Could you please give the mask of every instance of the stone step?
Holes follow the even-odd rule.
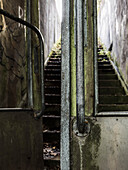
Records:
[[[98,76],[99,80],[118,80],[118,78],[116,74],[99,74]]]
[[[108,88],[104,87],[100,87],[99,90],[99,95],[125,95],[125,92],[123,88],[121,87],[106,87]]]
[[[55,130],[60,131],[60,116],[50,115],[44,115],[43,118],[43,130],[45,130],[49,129],[51,131]]]
[[[117,87],[121,86],[121,84],[119,80],[99,80],[98,84],[99,82],[99,87]]]
[[[107,65],[111,65],[110,61],[98,61],[98,65],[104,65],[102,66]]]
[[[48,61],[47,65],[49,66],[50,65],[61,65],[61,61]]]
[[[57,130],[52,131],[48,130],[44,130],[43,133],[43,142],[46,143],[54,143],[56,140],[56,143],[59,143],[60,139],[60,131],[55,131]]]
[[[61,102],[61,96],[58,94],[45,94],[45,102],[51,104],[60,104]]]
[[[61,69],[44,69],[44,75],[47,74],[52,74],[50,73],[55,74],[60,74],[61,73]]]
[[[102,55],[98,54],[98,58],[107,58],[108,60],[108,56],[104,54],[105,55]]]
[[[60,170],[60,161],[58,160],[53,160],[49,159],[51,160],[44,160],[44,170],[47,169],[45,170]],[[54,166],[54,169],[53,168]]]
[[[46,87],[51,86],[59,86],[60,88],[61,84],[61,81],[59,80],[51,80],[45,79],[45,86],[48,86]]]
[[[61,62],[61,58],[49,58],[49,61],[54,61],[52,62],[56,61],[54,62],[58,61]]]
[[[57,54],[53,55],[49,58],[61,58],[61,55],[55,55]]]
[[[47,64],[46,69],[61,69],[61,65],[48,65]]]
[[[45,74],[44,77],[45,80],[60,80],[61,78],[61,74],[54,74],[50,73],[52,74]]]
[[[128,96],[122,95],[113,96],[111,95],[103,96],[105,95],[100,95],[99,98],[99,103],[102,104],[128,104]]]
[[[44,94],[61,94],[61,90],[60,86],[45,86],[44,92],[46,93]]]
[[[108,64],[104,65],[98,65],[98,69],[102,70],[101,69],[103,70],[112,69],[113,69],[112,65]]]
[[[61,106],[60,104],[53,104],[45,103],[45,110],[44,115],[55,115],[60,116]]]
[[[99,104],[98,108],[98,112],[112,111],[128,111],[128,104]]]
[[[98,69],[98,74],[114,74],[115,72],[115,70],[113,69]]]

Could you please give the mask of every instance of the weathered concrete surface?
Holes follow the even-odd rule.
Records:
[[[88,116],[92,115],[94,110],[93,111],[94,99],[94,73],[93,75],[94,69],[93,71],[94,67],[94,59],[93,54],[94,56],[93,51],[94,46],[93,42],[94,44],[93,29],[93,0],[87,0],[87,7],[86,5],[87,11],[87,47],[84,47],[84,57],[85,61],[84,59],[85,75],[85,113],[86,117],[88,114]]]
[[[94,40],[93,33],[93,2],[92,0],[90,1],[87,0],[86,3],[87,3],[86,7],[87,11],[87,20],[86,18],[87,24],[87,29],[86,27],[87,35],[87,46],[84,47],[84,71],[85,77],[84,75],[85,83],[85,115],[89,115],[89,116],[93,114],[94,96],[94,83],[93,66],[94,62],[93,55],[93,51],[94,43],[93,45]],[[76,50],[75,33],[75,29],[74,12],[74,6],[75,0],[71,0],[71,11],[70,15],[71,15],[70,19],[71,27],[71,65],[71,112],[72,116],[75,116],[76,114]],[[83,5],[84,7],[84,3],[83,1]],[[85,38],[84,36],[83,39]]]
[[[39,6],[40,14],[40,28],[42,33],[44,37],[45,45],[45,59],[47,58],[52,48],[54,43],[58,40],[61,34],[61,25],[60,20],[56,6],[56,1],[54,0],[40,0]]]
[[[42,120],[35,120],[33,117],[33,112],[29,111],[26,112],[22,111],[11,111],[9,112],[0,112],[0,169],[3,170],[43,170],[42,155],[43,144],[42,139]]]
[[[127,83],[128,83],[128,4],[127,0],[122,1],[114,0],[102,0],[101,3],[98,15],[98,34],[102,42],[107,48],[107,50],[110,46],[113,42],[112,57],[116,65],[118,65],[121,73]]]
[[[2,29],[0,33],[0,102],[0,107],[17,107],[21,104],[23,97],[25,100],[24,96],[26,91],[26,77],[25,68],[26,64],[25,53],[24,32],[24,28],[22,26],[15,22],[2,16],[0,22],[1,27],[2,25]],[[24,17],[24,11],[23,13],[24,7],[24,1],[20,0],[15,1],[11,1],[1,0],[0,5],[3,9],[19,17]]]
[[[128,156],[128,144],[127,146],[128,140],[128,132],[127,134],[128,128],[128,119],[127,117],[123,118],[119,117],[103,117],[105,118],[100,118],[94,119],[92,118],[88,120],[91,126],[91,129],[90,134],[86,137],[77,137],[72,131],[71,150],[72,166],[72,170],[102,170],[127,170],[128,164],[127,158]]]

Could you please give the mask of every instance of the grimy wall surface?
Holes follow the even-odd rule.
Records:
[[[4,17],[5,16],[0,16],[0,29],[1,27],[0,34],[0,107],[17,107],[21,105],[21,102],[24,97],[26,90],[26,77],[25,68],[26,64],[25,51],[24,32],[24,28],[19,24],[11,20]],[[24,1],[20,0],[15,1],[9,0],[10,1],[5,0],[1,0],[0,3],[1,8],[8,11],[10,13],[19,17],[24,18]]]
[[[94,84],[93,80],[94,76],[93,74],[94,70],[93,63],[93,58],[94,30],[93,19],[94,15],[93,6],[94,0],[86,0],[87,6],[86,5],[87,10],[87,37],[88,44],[85,50],[85,101],[86,115],[86,119],[88,122],[88,126],[89,132],[85,136],[81,136],[76,132],[76,115],[74,113],[73,106],[71,109],[72,116],[75,116],[75,117],[72,117],[71,134],[70,142],[71,144],[71,169],[74,170],[117,170],[115,169],[122,170],[126,170],[128,166],[128,160],[127,162],[128,152],[128,144],[127,146],[128,138],[127,132],[128,124],[128,118],[123,116],[118,117],[118,116],[97,117],[92,115],[93,111],[93,102],[94,98],[93,91]],[[75,68],[75,58],[74,35],[74,22],[73,9],[71,12],[71,72],[71,77],[75,76],[71,79],[72,87],[75,87],[73,81],[75,82],[76,71]],[[117,61],[121,68],[124,64],[124,74],[126,71],[125,62],[121,62],[124,56],[115,56]],[[102,23],[101,26],[101,34],[103,39],[106,35],[108,36],[107,32],[108,28]],[[125,29],[126,29],[124,22],[122,20],[118,28],[122,28],[123,37],[125,37],[127,33]],[[120,7],[120,11],[117,7],[117,13],[123,13],[123,7],[126,11],[126,7],[124,7],[124,4],[118,1],[117,5],[121,6]],[[113,53],[114,53],[116,37],[112,37],[114,38],[105,45],[109,47],[113,40]],[[74,107],[75,97],[75,91],[71,90],[71,99],[72,99],[71,103]],[[127,51],[127,47],[123,47],[128,43],[124,44],[122,39],[120,39],[120,43],[122,42],[122,45],[119,51],[123,50]],[[105,27],[106,31],[102,35],[102,28]],[[104,19],[109,26],[110,23],[105,20],[107,20],[104,15]],[[115,3],[111,3],[111,7],[115,7]],[[104,12],[109,12],[109,10],[103,8]],[[74,5],[74,0],[71,0],[71,5]],[[102,0],[103,4],[108,1]],[[110,18],[114,20],[113,14]],[[123,14],[122,19],[126,17]],[[124,115],[120,111],[120,115]],[[120,36],[122,35],[120,32]],[[115,115],[117,114],[115,111]]]
[[[125,81],[128,83],[128,4],[127,0],[122,1],[114,0],[102,0],[100,6],[98,16],[98,34],[100,38],[102,43],[107,47],[107,50],[110,46],[112,42],[113,44],[112,53],[112,57],[116,65],[119,66],[119,69]]]
[[[54,43],[60,38],[61,34],[61,25],[59,16],[57,11],[56,2],[55,0],[41,0],[39,1],[40,17],[39,15],[40,23],[40,29],[44,37],[45,45],[45,59],[47,58],[52,48]]]

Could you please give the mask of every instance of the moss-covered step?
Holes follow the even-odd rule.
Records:
[[[116,74],[99,74],[98,76],[99,80],[118,80],[118,78]]]
[[[102,104],[128,104],[128,96],[121,95],[113,96],[109,95],[105,96],[106,95],[102,95],[100,96],[99,97],[99,102]]]
[[[99,87],[117,87],[121,86],[121,84],[119,80],[100,80],[99,83]]]
[[[112,111],[128,111],[128,104],[99,104],[98,107],[98,112]]]
[[[123,88],[121,87],[102,87],[100,88],[99,89],[99,95],[125,95],[125,92]]]

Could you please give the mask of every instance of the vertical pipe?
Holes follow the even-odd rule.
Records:
[[[61,169],[64,170],[70,170],[70,0],[64,0],[62,1],[63,6],[62,25],[62,53],[61,78]]]
[[[31,31],[28,27],[27,30],[27,34],[26,38],[27,44],[27,64],[28,80],[28,107],[29,107],[33,108],[33,97],[32,82],[32,62],[31,47]],[[26,9],[27,7],[26,12],[26,18],[27,22],[31,23],[31,0],[27,0],[27,4]]]
[[[94,26],[94,74],[95,78],[94,76],[95,91],[95,101],[93,102],[95,102],[94,106],[95,110],[94,109],[95,116],[98,110],[97,111],[97,107],[99,102],[98,95],[98,68],[97,53],[97,0],[93,0],[93,5],[94,19],[93,18],[94,22],[93,24]]]
[[[77,124],[79,132],[80,133],[84,133],[85,127],[85,105],[84,88],[84,45],[83,41],[84,41],[83,21],[83,0],[77,0],[77,7],[76,16],[77,20],[76,31],[76,64],[76,92],[77,116]]]
[[[45,106],[45,102],[44,89],[44,45],[41,39],[40,40],[40,50],[41,64],[41,91],[42,105],[42,111],[44,114]]]

